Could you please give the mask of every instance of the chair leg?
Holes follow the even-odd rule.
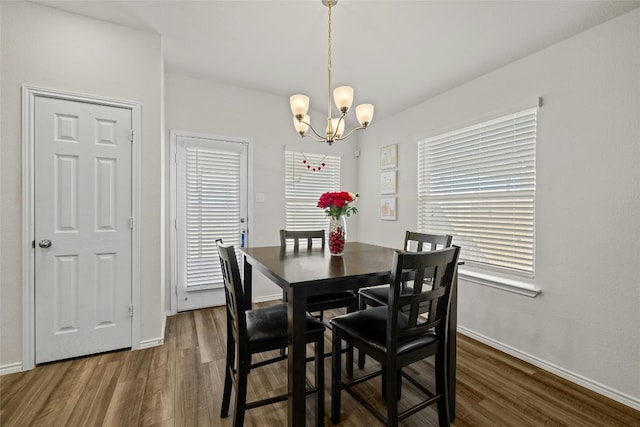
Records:
[[[358,350],[358,365],[359,369],[363,369],[365,365],[365,354],[362,350]],[[359,310],[365,310],[366,308],[366,304],[365,300],[363,296],[359,295]]]
[[[347,361],[346,359],[347,367],[347,374],[351,379],[353,376],[354,354],[354,349],[353,345],[349,342],[347,342]],[[347,308],[347,313],[351,313],[359,310],[359,306],[355,299]]]
[[[385,402],[387,401],[387,372],[386,367],[383,366],[381,369],[382,372],[381,377],[381,391],[382,397]]]
[[[397,372],[393,372],[391,369],[387,370],[386,390],[387,400],[386,398],[387,410],[387,427],[397,427],[398,423],[398,387],[399,385],[398,380],[399,376]]]
[[[226,373],[225,374],[223,397],[220,416],[224,418],[228,417],[229,413],[230,400],[231,394],[232,383],[231,376],[231,367],[227,365],[225,368]]]
[[[341,371],[341,338],[337,328],[334,328],[332,334],[332,369],[331,400],[331,419],[333,424],[338,424],[340,420],[341,410],[341,389],[340,385]]]
[[[354,354],[354,349],[353,347],[349,342],[347,350],[346,365],[346,369],[348,377],[351,378],[353,377]]]
[[[321,334],[315,346],[316,384],[317,393],[316,400],[317,405],[316,408],[316,423],[317,427],[321,427],[325,425],[324,419],[325,401],[324,378],[324,336]]]
[[[247,382],[249,371],[249,364],[240,360],[237,370],[237,388],[235,396],[234,415],[234,427],[243,427],[246,407]]]
[[[232,332],[227,329],[227,350],[225,366],[225,377],[223,394],[220,417],[229,417],[229,410],[231,394],[233,369],[235,361],[235,343],[232,337]]]
[[[287,296],[286,291],[283,290],[282,295],[282,299],[283,303],[286,303],[288,300]],[[280,348],[280,355],[283,356],[286,354],[286,348],[282,348],[281,350]]]
[[[364,369],[365,365],[365,353],[360,350],[358,350],[358,365],[359,369]]]
[[[450,427],[449,397],[446,356],[444,351],[439,351],[435,357],[435,368],[436,394],[440,394],[440,398],[437,403],[437,409],[439,425],[441,427]]]

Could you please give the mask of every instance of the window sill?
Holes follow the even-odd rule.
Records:
[[[492,274],[478,272],[461,266],[458,271],[459,279],[477,284],[507,291],[534,298],[542,292],[542,290],[538,289],[532,284],[521,281],[499,276]]]

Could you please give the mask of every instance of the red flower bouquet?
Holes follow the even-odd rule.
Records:
[[[323,193],[317,203],[317,207],[325,209],[326,215],[332,218],[338,219],[343,216],[349,216],[358,212],[357,208],[348,205],[359,197],[359,193],[351,193],[342,191],[344,192],[329,192]]]

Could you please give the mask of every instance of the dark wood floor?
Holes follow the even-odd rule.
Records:
[[[0,377],[0,426],[230,426],[230,419],[219,418],[225,350],[225,321],[222,307],[178,314],[168,319],[164,346],[138,351],[120,351],[42,365],[33,370]],[[640,413],[466,337],[460,335],[458,349],[457,414],[454,426],[603,426],[640,426]],[[283,393],[286,389],[286,361],[251,372],[249,399]],[[248,411],[245,426],[286,426],[286,402]],[[347,395],[343,393],[343,412],[340,426],[375,426],[380,424]],[[427,409],[405,421],[402,426],[436,426],[434,410]],[[426,383],[431,382],[428,361],[412,365],[413,374]],[[330,359],[326,359],[326,425],[331,425],[329,418],[330,392]],[[366,391],[380,406],[379,385],[373,384]],[[403,389],[403,399],[410,400],[415,397],[414,391],[408,386]],[[313,413],[314,397],[308,397],[309,414]],[[327,332],[326,349],[330,346],[330,336]],[[373,364],[368,360],[367,369],[373,369]]]

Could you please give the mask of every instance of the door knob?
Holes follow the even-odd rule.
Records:
[[[39,242],[39,246],[42,248],[49,248],[52,244],[51,240],[45,239]]]

